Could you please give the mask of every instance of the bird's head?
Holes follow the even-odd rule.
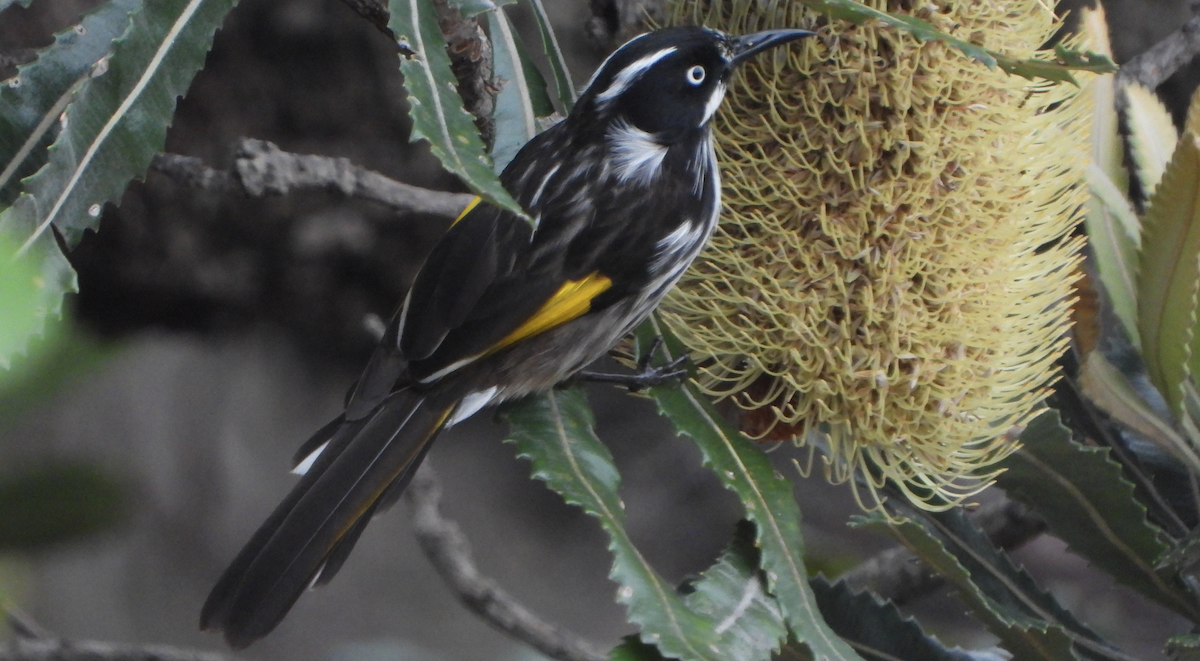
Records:
[[[814,34],[804,30],[792,29],[772,30],[736,37],[698,26],[686,26],[662,29],[642,35],[624,44],[605,61],[594,75],[580,99],[577,109],[591,121],[601,118],[610,121],[621,121],[652,136],[661,144],[669,144],[706,125],[712,118],[724,97],[729,79],[737,65],[763,50]]]

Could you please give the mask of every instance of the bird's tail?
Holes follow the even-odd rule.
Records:
[[[391,394],[368,415],[350,422],[341,417],[321,430],[305,447],[319,451],[296,486],[256,532],[217,582],[201,611],[201,629],[223,631],[230,646],[241,649],[273,630],[308,587],[326,582],[337,572],[373,514],[395,500],[407,485],[455,405],[435,404],[422,394],[407,389]]]

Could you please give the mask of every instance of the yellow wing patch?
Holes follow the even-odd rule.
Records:
[[[561,325],[574,319],[589,311],[592,299],[611,287],[613,281],[597,272],[595,272],[579,280],[568,281],[548,300],[544,303],[532,317],[495,345],[489,353],[500,350],[513,344]]]
[[[475,196],[468,204],[452,223],[451,228],[455,225],[473,210],[483,199],[479,196]]]

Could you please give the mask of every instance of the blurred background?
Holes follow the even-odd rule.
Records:
[[[335,415],[373,344],[362,322],[368,313],[388,317],[447,219],[407,214],[333,193],[307,192],[263,200],[213,196],[152,173],[105,212],[101,226],[70,255],[81,278],[68,318],[0,380],[0,595],[62,638],[168,644],[224,651],[220,638],[197,631],[199,608],[217,576],[292,483],[288,461],[298,444]],[[270,140],[286,151],[342,157],[407,183],[440,190],[463,191],[421,144],[411,144],[396,56],[388,38],[337,0],[241,0],[176,114],[166,149],[228,169],[242,136]],[[444,434],[429,458],[444,483],[443,511],[464,526],[481,568],[536,612],[606,648],[631,631],[614,599],[605,540],[597,525],[529,478],[529,467],[501,442],[505,429],[486,412]],[[333,584],[304,596],[278,631],[240,655],[245,658],[349,661],[536,658],[536,654],[500,635],[459,606],[418,550],[403,503],[374,522]],[[634,539],[667,580],[678,582],[713,562],[740,514],[739,504],[699,464],[699,454],[656,416],[651,403],[610,387],[591,388],[599,429],[620,465]],[[1018,552],[1019,558],[1085,620],[1142,658],[1161,658],[1156,644],[1181,626],[1173,616],[1113,585],[1045,536]],[[856,509],[848,489],[795,476],[791,448],[778,448],[771,457],[797,482],[811,567],[836,575],[889,546],[889,541],[853,532],[843,524]],[[546,0],[578,85],[583,84],[610,47],[620,13],[638,5],[616,0]],[[96,2],[36,0],[0,11],[0,78],[7,77]],[[1107,4],[1118,61],[1126,60],[1180,27],[1193,13],[1184,0],[1124,0]],[[991,644],[950,595],[936,594],[910,607],[930,630],[951,643],[974,647]],[[1180,119],[1198,76],[1193,66],[1159,90]],[[536,44],[522,6],[508,9]]]

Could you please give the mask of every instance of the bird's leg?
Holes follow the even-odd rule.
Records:
[[[577,374],[578,379],[587,381],[625,386],[630,392],[638,392],[648,388],[676,383],[688,374],[684,365],[687,360],[686,353],[664,364],[655,366],[651,364],[655,355],[662,348],[663,338],[658,335],[637,362],[637,371],[632,374],[616,374],[582,371]]]

